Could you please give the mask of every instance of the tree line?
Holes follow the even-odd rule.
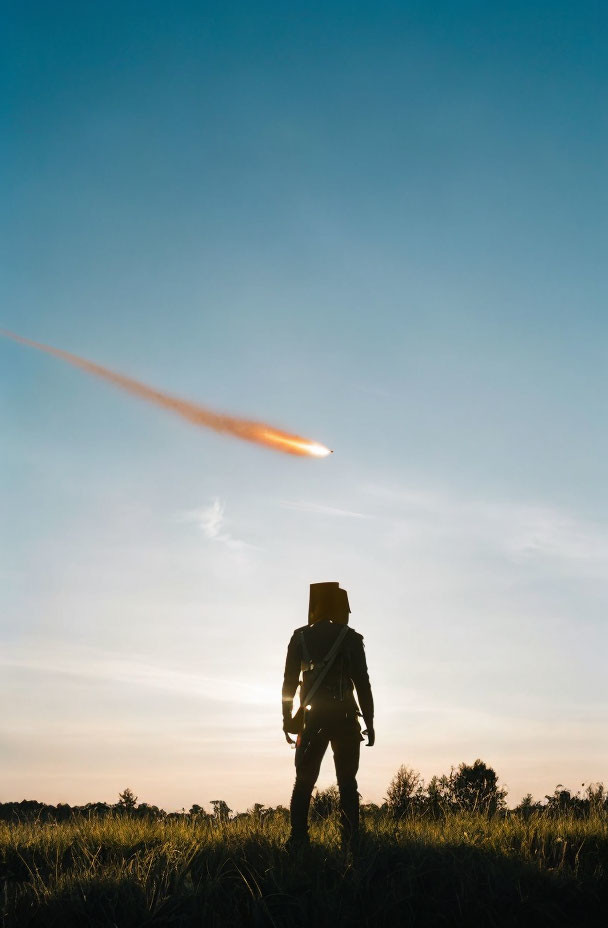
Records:
[[[608,814],[608,792],[603,783],[582,784],[582,789],[574,793],[558,783],[553,793],[535,801],[529,793],[512,809],[507,808],[506,800],[507,792],[500,784],[494,769],[478,759],[472,764],[462,763],[447,775],[433,776],[427,784],[416,769],[402,765],[391,780],[383,804],[365,803],[361,808],[363,819],[387,815],[397,820],[422,817],[439,818],[459,812],[477,813],[486,816],[516,816],[527,818],[535,813],[553,817],[566,814],[582,819],[597,814]],[[51,805],[34,800],[0,803],[0,821],[9,822],[37,821],[42,822],[62,822],[76,817],[95,818],[125,815],[142,819],[208,821],[223,824],[229,821],[249,817],[262,821],[268,817],[288,817],[288,809],[280,805],[273,808],[257,802],[245,812],[235,813],[222,798],[210,800],[211,812],[194,803],[189,810],[168,813],[157,806],[138,802],[138,798],[128,786],[120,793],[117,803],[95,802],[73,807],[66,803]],[[311,818],[325,819],[338,812],[340,794],[335,786],[314,793],[311,804]]]
[[[423,816],[439,817],[450,813],[461,812],[478,813],[489,816],[514,814],[525,818],[535,813],[543,813],[551,816],[565,814],[584,817],[602,812],[608,814],[608,793],[603,783],[581,784],[582,789],[575,793],[558,784],[551,795],[546,795],[543,801],[534,799],[529,792],[514,809],[508,809],[506,802],[507,791],[499,784],[496,772],[478,758],[473,764],[462,763],[456,768],[452,768],[449,775],[435,776],[426,784],[418,772],[412,768],[401,766],[389,785],[383,809],[395,818]]]

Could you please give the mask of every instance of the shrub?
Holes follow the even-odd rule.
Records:
[[[339,792],[336,786],[331,786],[322,791],[316,790],[311,801],[311,815],[320,819],[328,819],[331,815],[339,810]]]
[[[390,815],[398,819],[415,814],[423,808],[425,794],[424,783],[418,771],[402,765],[399,769],[389,785],[386,798],[387,808]]]
[[[497,773],[478,758],[472,765],[461,763],[456,772],[451,774],[451,790],[453,799],[457,806],[464,811],[479,812],[490,815],[505,807],[506,790],[499,788]]]

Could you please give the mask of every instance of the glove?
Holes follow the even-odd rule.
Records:
[[[283,732],[287,743],[294,746],[296,742],[290,737],[289,729],[291,724],[291,715],[283,717]]]

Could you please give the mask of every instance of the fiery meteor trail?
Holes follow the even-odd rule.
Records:
[[[132,394],[171,411],[194,424],[232,435],[246,441],[253,442],[283,453],[301,456],[324,457],[332,453],[330,449],[312,440],[274,428],[268,424],[215,412],[195,403],[172,396],[142,383],[134,379],[110,370],[96,363],[51,346],[39,343],[4,329],[0,329],[0,334],[21,344],[37,349],[60,359],[89,373],[100,377]]]

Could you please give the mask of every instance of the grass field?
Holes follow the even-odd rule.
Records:
[[[341,853],[337,824],[333,818],[313,825],[311,850],[290,858],[282,848],[288,829],[283,813],[262,818],[250,815],[225,824],[192,820],[150,821],[124,816],[50,824],[0,824],[0,855],[3,925],[11,926],[191,926],[380,926],[409,925],[510,926],[533,925],[605,926],[608,922],[608,823],[604,815],[580,820],[570,816],[551,818],[536,813],[528,819],[453,814],[442,820],[416,819],[396,822],[384,813],[366,819],[361,850],[354,860]]]

